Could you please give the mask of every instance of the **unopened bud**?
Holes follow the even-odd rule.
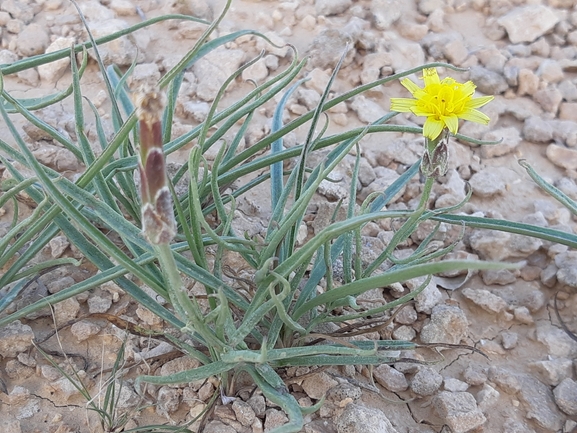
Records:
[[[150,88],[143,88],[137,93],[136,103],[140,137],[139,160],[140,185],[142,205],[141,209],[143,232],[151,244],[169,243],[174,237],[176,233],[176,224],[172,204],[172,197],[168,184],[162,139],[162,124],[161,120],[164,106],[164,96],[158,89]]]

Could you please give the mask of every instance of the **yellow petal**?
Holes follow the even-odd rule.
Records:
[[[406,78],[401,81],[401,83],[402,85],[414,95],[415,93],[422,90],[420,87],[409,79],[407,78]]]
[[[484,97],[472,98],[471,100],[466,103],[466,107],[469,108],[478,108],[486,104],[495,98],[493,97],[495,96],[486,96]]]
[[[413,99],[403,98],[391,98],[390,100],[391,104],[390,109],[391,111],[402,112],[411,112],[415,106],[417,100]]]
[[[459,114],[459,117],[465,120],[467,120],[486,125],[489,123],[490,119],[488,116],[481,112],[475,109],[469,109],[464,112]]]
[[[453,135],[457,133],[458,129],[458,117],[455,115],[451,116],[443,116],[442,119],[446,126]]]
[[[436,120],[430,116],[426,121],[423,128],[423,135],[433,140],[437,138],[441,133],[445,125],[441,120]]]
[[[410,111],[417,116],[422,116],[426,117],[433,116],[436,114],[429,109],[423,104],[415,104],[414,108]]]
[[[476,88],[475,84],[471,81],[468,81],[462,85],[461,91],[465,94],[471,96],[473,95]]]
[[[426,87],[430,85],[436,84],[440,84],[440,80],[437,72],[435,68],[427,68],[423,70],[423,78],[425,86]]]

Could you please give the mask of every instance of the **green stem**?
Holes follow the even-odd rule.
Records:
[[[222,343],[206,325],[203,319],[203,316],[197,303],[190,299],[179,272],[171,249],[168,243],[153,244],[161,268],[165,276],[167,283],[167,291],[169,295],[170,301],[176,311],[178,316],[186,323],[186,328],[192,327],[192,330],[188,330],[199,334],[205,344],[218,347],[223,347]]]
[[[427,210],[427,205],[435,179],[432,177],[427,177],[425,183],[422,195],[418,206],[415,210],[399,230],[394,235],[389,244],[376,260],[368,266],[364,273],[363,278],[370,276],[375,270],[379,266],[389,257],[397,246],[411,235],[423,214]]]

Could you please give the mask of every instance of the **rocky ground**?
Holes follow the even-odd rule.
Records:
[[[492,147],[477,147],[452,140],[449,173],[434,186],[432,207],[449,206],[465,198],[467,181],[474,191],[465,213],[505,218],[574,232],[577,227],[569,211],[539,190],[516,161],[522,157],[571,198],[577,197],[577,0],[233,0],[231,11],[218,30],[220,34],[243,28],[257,28],[278,44],[290,43],[311,56],[306,74],[311,78],[289,103],[287,116],[299,115],[314,107],[347,40],[354,42],[334,86],[335,94],[430,61],[446,61],[469,70],[452,75],[460,80],[473,79],[480,93],[496,96],[483,110],[492,118],[489,126],[467,123],[459,131],[474,138],[504,141]],[[400,364],[325,370],[294,369],[286,372],[291,389],[302,405],[311,405],[327,393],[327,402],[320,411],[307,417],[306,433],[413,433],[478,431],[516,433],[577,431],[577,344],[561,328],[553,308],[553,296],[558,293],[558,309],[570,329],[577,330],[577,253],[559,245],[503,233],[469,229],[454,256],[521,263],[519,271],[484,271],[459,284],[438,278],[381,333],[381,337],[429,342],[465,343],[481,349],[489,358],[463,351],[442,351],[443,359],[432,353],[404,354],[438,362],[431,365]],[[158,329],[163,325],[111,284],[55,307],[52,315],[35,317],[0,330],[0,374],[7,387],[0,395],[0,430],[4,433],[101,431],[79,393],[29,343],[46,339],[54,325],[90,314],[130,315],[140,325]],[[223,79],[264,48],[267,55],[246,71],[229,94],[230,101],[245,91],[248,78],[260,82],[288,63],[288,49],[276,49],[253,37],[245,37],[199,61],[186,76],[179,100],[177,134],[203,121]],[[1,0],[0,5],[0,64],[69,46],[86,38],[74,7],[66,0]],[[191,47],[204,28],[196,23],[171,21],[101,48],[104,62],[127,66],[138,56],[134,81],[158,78]],[[95,317],[77,322],[42,344],[55,354],[82,353],[72,359],[93,391],[104,388],[98,381],[100,368],[111,364],[125,337],[123,331]],[[222,8],[223,1],[183,0],[170,5],[160,0],[77,0],[96,38],[142,20],[175,10],[209,19]],[[182,424],[202,411],[215,389],[211,381],[152,390],[152,406],[137,413],[138,397],[126,380],[119,408],[132,416],[126,428],[156,423]],[[378,134],[362,140],[361,199],[386,187],[422,154],[422,139],[411,135]],[[233,404],[217,405],[203,431],[207,433],[259,433],[285,423],[285,414],[261,396],[241,387]],[[376,120],[388,111],[390,97],[410,96],[398,83],[373,90],[331,110],[329,115],[333,130],[340,131]],[[46,95],[69,84],[68,62],[64,60],[6,77],[4,86],[17,97]],[[32,149],[42,162],[70,176],[83,170],[73,155],[20,122]],[[336,200],[347,195],[351,161],[345,161],[332,182],[319,191],[316,216],[309,221],[309,235],[324,227]],[[132,336],[126,344],[127,362],[161,355],[161,374],[191,368],[191,360],[171,357],[168,345]],[[106,117],[107,100],[96,65],[91,63],[84,81],[86,94]],[[239,204],[246,230],[262,230],[257,218],[269,211],[256,195]],[[71,108],[64,104],[45,109],[40,116],[58,129],[74,134]],[[51,294],[85,277],[87,270],[67,269],[38,284]],[[369,224],[364,233],[366,244],[381,251],[393,232],[390,224]],[[269,131],[273,104],[260,114],[244,140],[247,147]],[[420,192],[419,179],[414,179],[390,208],[413,207]],[[66,239],[59,238],[46,253],[54,257],[73,254]],[[366,302],[386,303],[395,287],[368,293]],[[442,226],[440,241],[451,243],[459,229]],[[432,227],[421,227],[403,248],[418,244]],[[422,121],[412,116],[397,116],[393,122],[409,125]],[[8,204],[0,220],[6,228],[13,212]],[[90,139],[95,137],[95,128],[87,128]],[[409,281],[407,288],[418,287],[418,281]],[[301,140],[298,131],[291,140]],[[171,158],[186,158],[185,152]]]

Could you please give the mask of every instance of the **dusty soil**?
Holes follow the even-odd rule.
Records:
[[[577,13],[574,1],[503,0],[315,1],[235,1],[220,31],[254,28],[270,34],[312,56],[307,72],[331,70],[330,49],[339,50],[338,31],[354,35],[354,47],[334,86],[338,94],[366,81],[411,68],[425,61],[449,61],[470,71],[454,74],[461,82],[474,76],[480,90],[497,96],[484,110],[493,119],[488,127],[473,124],[462,126],[462,133],[481,139],[506,139],[490,151],[452,139],[450,172],[435,187],[431,206],[456,202],[465,192],[465,180],[471,181],[474,193],[465,211],[576,231],[575,218],[534,184],[517,161],[524,157],[539,173],[575,199],[576,156],[577,104],[575,65],[577,57]],[[553,296],[560,291],[559,310],[569,328],[577,331],[577,298],[573,281],[559,277],[559,271],[576,268],[577,257],[563,247],[542,243],[521,250],[510,246],[519,240],[470,230],[458,250],[488,259],[521,263],[520,271],[476,275],[454,291],[435,286],[381,335],[387,338],[408,335],[420,342],[422,329],[437,323],[441,334],[451,335],[466,316],[464,342],[483,351],[489,358],[462,350],[444,350],[441,355],[422,351],[415,356],[439,362],[420,369],[399,365],[374,369],[378,393],[369,382],[370,369],[333,369],[308,384],[300,382],[291,388],[303,403],[317,401],[311,388],[347,384],[363,392],[356,404],[377,410],[393,425],[372,427],[359,421],[347,431],[342,414],[347,402],[337,401],[309,418],[305,432],[466,432],[577,432],[576,344],[561,329],[553,307]],[[23,354],[2,359],[0,373],[7,389],[0,396],[0,429],[4,432],[101,432],[94,414],[86,409],[86,400],[33,348]],[[76,371],[86,371],[84,379],[97,399],[104,386],[99,370],[110,368],[127,335],[102,317],[83,320],[87,327],[97,326],[95,333],[81,342],[67,325],[53,337],[54,319],[51,315],[23,321],[33,329],[36,341],[63,366],[66,353]],[[82,29],[74,9],[67,1],[2,0],[2,48],[18,58],[26,57],[25,40],[48,38],[42,49],[59,37],[73,37],[81,41]],[[209,382],[150,392],[150,402],[141,402],[132,391],[121,401],[131,420],[126,428],[151,424],[179,425],[193,418],[213,394],[214,386]],[[157,73],[191,48],[199,29],[166,21],[136,35],[133,43],[141,46],[139,65],[157,65]],[[363,157],[378,178],[383,167],[399,172],[418,157],[421,138],[394,134],[367,137],[361,144]],[[209,18],[222,9],[223,1],[183,1],[171,6],[159,0],[102,0],[102,7],[130,25],[141,20],[136,8],[148,18],[176,10]],[[390,96],[410,96],[397,82],[367,93],[366,98],[331,114],[333,132],[364,125],[374,119],[375,106],[387,112]],[[29,98],[49,94],[70,84],[70,74],[63,70],[60,76],[31,72],[5,77],[5,87],[13,96]],[[219,405],[205,431],[220,432],[260,432],[274,425],[277,414],[271,404],[266,415],[250,406],[257,416],[253,424],[242,424],[239,412]],[[135,302],[107,287],[82,298],[78,319],[89,311],[89,299],[110,300],[107,314],[123,315],[153,329],[163,328],[161,323],[137,309]],[[104,88],[96,64],[92,61],[83,80],[83,92],[105,115],[107,104],[101,93]],[[523,24],[512,29],[503,18],[529,7],[542,7],[530,23],[552,21],[548,29],[529,29],[530,36],[518,36]],[[126,358],[130,363],[148,348],[158,347],[158,341],[131,336],[127,341]],[[64,129],[71,119],[71,104],[63,103],[44,112],[45,118]],[[175,130],[183,132],[198,122],[204,108],[187,110],[184,104]],[[210,97],[199,97],[203,76],[192,77],[183,101],[210,103]],[[82,170],[81,165],[55,155],[46,162],[69,176]],[[250,37],[226,48],[246,51],[245,62],[262,48]],[[89,21],[98,22],[98,2],[80,2]],[[239,79],[222,105],[243,94],[250,85]],[[60,276],[78,281],[94,269],[67,270]],[[305,96],[289,105],[290,116],[307,109]],[[54,149],[54,144],[28,138],[35,150]],[[273,104],[257,119],[265,132]],[[413,116],[398,116],[393,122],[407,124],[422,122]],[[337,32],[320,44],[314,40],[328,28]],[[415,195],[408,192],[395,205],[413,204]],[[127,377],[149,371],[143,363],[128,372]],[[8,204],[0,221],[10,221],[13,210]],[[173,360],[160,349],[158,366]],[[376,238],[384,228],[375,224],[369,236]],[[21,33],[37,23],[34,32],[24,38]],[[184,150],[170,157],[176,161],[187,156]],[[276,54],[279,69],[289,60]],[[146,409],[135,411],[136,404],[151,404]],[[16,125],[23,128],[25,121],[15,116]],[[377,296],[389,300],[387,288]],[[0,135],[10,137],[1,122]],[[264,75],[274,74],[274,66],[269,66]],[[249,394],[241,392],[238,397],[247,401]],[[328,200],[319,193],[318,204]],[[450,407],[453,396],[459,408]]]

